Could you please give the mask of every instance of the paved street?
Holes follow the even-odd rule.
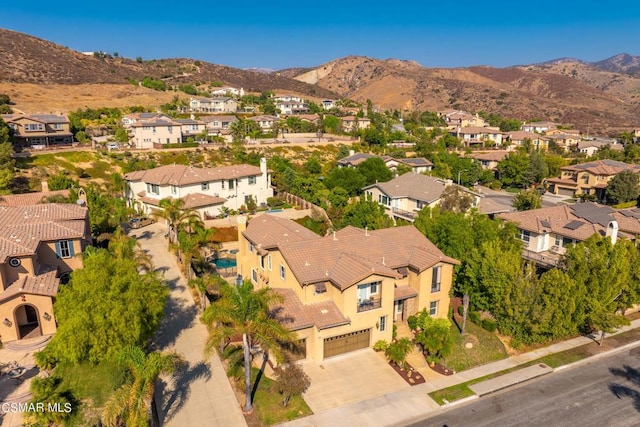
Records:
[[[233,427],[238,426],[247,426],[220,360],[215,354],[208,359],[204,359],[204,346],[207,335],[206,327],[198,321],[199,314],[175,260],[168,252],[165,237],[166,225],[154,224],[131,232],[137,238],[143,249],[151,255],[156,271],[161,271],[171,290],[165,317],[156,335],[154,347],[166,351],[174,351],[183,356],[187,363],[185,367],[169,377],[163,378],[155,394],[161,425],[166,426],[186,427],[215,426]]]
[[[640,418],[640,346],[630,350],[555,373],[516,387],[481,398],[473,402],[450,410],[443,414],[412,424],[414,426],[447,426],[451,427],[468,426],[556,426],[560,425],[599,426],[638,426]]]

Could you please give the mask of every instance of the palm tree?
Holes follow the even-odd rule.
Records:
[[[242,335],[244,356],[245,398],[244,411],[249,412],[253,410],[251,378],[251,349],[258,344],[264,353],[272,352],[280,361],[283,355],[281,346],[286,343],[294,344],[295,335],[274,318],[270,306],[276,303],[282,302],[282,297],[270,288],[265,288],[255,291],[250,281],[245,281],[239,286],[225,285],[221,287],[222,297],[207,308],[202,317],[202,321],[209,327],[209,335],[206,345],[205,350],[208,355],[219,346],[224,347],[233,336]]]
[[[122,228],[118,227],[115,233],[110,237],[108,248],[111,253],[118,258],[123,259],[132,259],[144,270],[149,271],[153,269],[153,266],[150,255],[141,249],[139,242],[135,239],[126,235]]]
[[[132,376],[133,381],[125,384],[115,391],[106,404],[103,414],[105,425],[110,426],[147,427],[149,423],[149,416],[155,383],[159,376],[164,373],[171,373],[181,361],[180,357],[173,353],[163,354],[159,352],[146,353],[142,348],[135,346],[125,347],[121,355],[121,361],[126,365]]]
[[[197,212],[192,209],[184,209],[184,199],[179,199],[165,198],[160,201],[158,206],[163,209],[155,211],[152,215],[156,217],[165,219],[168,225],[168,229],[169,245],[173,244],[177,239],[177,235],[180,228],[182,228],[183,224],[188,223],[191,229],[198,223],[202,223],[202,222]]]

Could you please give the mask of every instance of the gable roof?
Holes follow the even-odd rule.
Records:
[[[614,175],[626,170],[631,170],[636,172],[640,172],[640,165],[635,165],[613,160],[605,159],[607,160],[598,160],[580,164],[565,166],[561,167],[561,170],[566,171],[573,171],[577,172],[581,171],[585,171],[595,175]]]
[[[375,187],[391,198],[402,198],[406,197],[412,199],[431,203],[439,199],[444,191],[446,184],[444,180],[420,174],[412,173],[406,173],[386,182],[372,184],[363,189],[366,190]]]
[[[440,262],[454,264],[459,262],[445,255],[413,226],[398,227],[368,231],[349,226],[330,235],[321,238],[293,221],[265,214],[251,220],[243,234],[250,241],[261,249],[278,249],[298,281],[302,286],[328,282],[343,290],[374,274],[382,276],[398,278],[403,276],[396,270],[408,267],[420,272]]]
[[[0,206],[21,206],[38,204],[47,198],[56,196],[67,197],[69,196],[69,190],[57,190],[55,191],[26,193],[22,194],[0,195]]]
[[[245,164],[215,167],[211,168],[197,168],[192,166],[178,165],[175,164],[158,167],[153,169],[131,172],[124,175],[124,179],[128,181],[142,181],[146,183],[161,185],[171,185],[182,186],[199,183],[227,179],[239,178],[248,176],[261,175],[262,173],[259,167]]]

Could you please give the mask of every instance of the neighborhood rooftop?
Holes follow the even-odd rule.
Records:
[[[245,177],[247,176],[260,175],[261,171],[259,167],[244,164],[240,165],[223,166],[212,168],[198,168],[191,166],[179,165],[173,164],[147,170],[131,172],[124,175],[125,180],[132,181],[143,181],[150,184],[167,185],[175,185],[179,186],[219,180]]]

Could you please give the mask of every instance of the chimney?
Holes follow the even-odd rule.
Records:
[[[48,182],[46,180],[42,180],[41,184],[42,190],[42,192],[49,192]]]
[[[266,158],[262,157],[260,160],[260,168],[261,172],[265,177],[267,173],[267,162]]]
[[[355,151],[353,150],[349,150],[349,156],[353,156],[355,153]]]
[[[611,242],[614,246],[617,241],[619,227],[617,221],[614,220],[609,222],[606,231],[606,237],[610,237],[611,241]]]

